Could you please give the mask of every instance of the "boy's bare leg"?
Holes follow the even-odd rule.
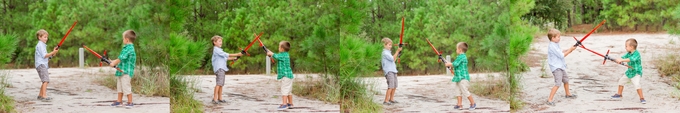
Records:
[[[637,92],[640,98],[640,99],[644,99],[643,92],[642,94],[642,89],[637,89]]]
[[[388,100],[393,101],[394,101],[394,98],[393,100],[396,88],[393,88],[391,91],[390,95],[390,99]]]
[[[462,96],[457,96],[457,105],[462,105]]]
[[[124,94],[122,93],[118,93],[118,97],[117,102],[121,102],[122,104],[122,99]]]
[[[128,94],[127,96],[128,100],[128,104],[132,104],[132,94]]]
[[[291,99],[293,99],[292,96],[293,95],[288,95],[288,103],[292,105],[293,104],[293,100]]]
[[[46,90],[48,83],[49,82],[43,82],[41,87],[39,96],[40,96],[44,98],[46,97]]]
[[[554,86],[551,90],[550,95],[548,99],[549,102],[552,102],[553,100],[554,95],[558,89],[559,87],[558,86]]]
[[[280,105],[286,105],[287,101],[287,96],[283,95],[285,96],[282,96],[282,104]]]
[[[564,85],[565,92],[566,96],[570,96],[571,94],[569,90],[569,83],[565,82]]]
[[[215,86],[214,92],[214,96],[213,101],[217,101],[218,97],[219,86]]]
[[[218,86],[219,87],[218,90],[217,94],[218,92],[218,97],[217,98],[218,100],[222,100],[222,87],[224,86]]]
[[[475,102],[471,94],[469,97],[468,95],[468,98],[470,102],[470,104],[475,104]]]
[[[619,85],[618,89],[617,94],[622,95],[622,91],[624,87],[625,86]]]
[[[388,88],[386,92],[384,102],[388,102],[391,91],[391,88]]]

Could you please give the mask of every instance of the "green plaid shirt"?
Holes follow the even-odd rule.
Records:
[[[459,54],[456,59],[452,64],[452,65],[454,69],[454,74],[455,74],[452,80],[452,82],[459,82],[463,79],[467,80],[469,81],[470,79],[468,71],[468,66],[467,68],[468,62],[466,55],[463,53],[464,54]]]
[[[640,74],[638,75],[642,76],[642,69],[641,58],[640,54],[636,49],[634,52],[625,54],[625,55],[620,58],[625,59],[627,58],[631,61],[626,64],[632,67],[633,68],[628,68],[628,69],[625,73],[628,78],[633,78],[634,76]]]
[[[286,77],[292,79],[294,78],[292,71],[291,66],[290,58],[288,52],[283,52],[276,54],[272,55],[272,56],[277,62],[277,75],[278,73],[277,80],[283,79],[281,78]]]
[[[119,56],[118,55],[118,59],[120,59],[120,63],[116,66],[119,68],[127,74],[132,78],[134,74],[134,70],[136,62],[136,55],[133,44],[125,44]],[[124,75],[119,71],[116,71],[115,77],[116,76],[120,76]]]

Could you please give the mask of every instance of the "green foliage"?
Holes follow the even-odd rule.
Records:
[[[5,113],[10,113],[15,112],[14,108],[14,104],[15,102],[12,97],[8,96],[7,95],[5,91],[6,88],[10,86],[9,77],[11,77],[7,75],[9,75],[9,71],[2,70],[1,72],[0,70],[0,112]]]
[[[614,27],[624,27],[638,29],[638,26],[663,26],[664,22],[670,21],[671,22],[677,22],[677,20],[669,20],[672,15],[673,7],[677,6],[680,2],[676,0],[661,0],[657,1],[641,0],[602,0],[604,10],[602,15],[604,19],[611,21],[608,25]]]
[[[344,100],[341,105],[342,110],[346,112],[358,112],[362,111],[369,112],[380,112],[381,106],[374,102],[372,102],[372,93],[370,93],[370,85],[368,85],[357,77],[363,77],[370,76],[374,71],[378,70],[380,55],[382,48],[381,44],[375,43],[370,43],[369,39],[350,36],[343,36],[341,39],[341,44],[343,45],[340,49],[340,76],[339,83],[341,88],[340,92]]]
[[[572,5],[568,0],[535,0],[535,5],[536,5],[530,12],[525,15],[521,16],[526,19],[531,23],[538,26],[543,26],[549,23],[553,23],[555,27],[555,28],[559,28],[562,29],[567,27],[568,19],[567,17],[571,9]]]
[[[191,72],[201,66],[200,64],[207,53],[208,54],[212,55],[212,53],[208,52],[211,47],[209,43],[204,41],[193,41],[185,36],[175,33],[171,33],[169,40],[163,41],[169,43],[169,48],[172,48],[172,51],[169,51],[169,58],[171,62],[164,63],[170,66],[170,73]]]
[[[1,46],[0,47],[0,67],[4,68],[4,66],[5,64],[10,62],[12,59],[15,53],[15,51],[18,47],[17,46],[19,40],[17,36],[14,34],[0,34],[0,45],[3,45]]]
[[[199,101],[194,99],[195,90],[197,82],[198,81],[186,78],[185,78],[181,76],[170,76],[169,81],[171,94],[170,103],[171,111],[177,113],[202,113],[203,111],[203,104]]]

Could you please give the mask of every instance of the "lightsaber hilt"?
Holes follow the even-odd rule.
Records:
[[[402,56],[403,50],[403,49],[399,52],[399,53],[397,57],[398,59],[398,63],[400,63],[400,56]],[[399,45],[399,49],[400,47],[401,49],[404,44],[400,43]]]

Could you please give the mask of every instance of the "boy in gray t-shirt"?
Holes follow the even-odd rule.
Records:
[[[383,103],[385,105],[390,105],[395,103],[399,103],[396,101],[394,101],[394,93],[397,86],[397,72],[398,72],[396,68],[395,59],[402,49],[400,46],[395,53],[391,55],[392,42],[393,41],[388,38],[383,38],[382,41],[384,44],[384,48],[381,56],[382,56],[381,62],[383,71],[384,71],[384,75],[386,78],[388,86],[386,93],[385,99]]]
[[[35,51],[35,66],[42,83],[41,88],[39,94],[37,98],[39,100],[46,101],[50,101],[53,99],[51,98],[46,96],[46,89],[49,82],[49,75],[48,71],[49,65],[48,66],[49,58],[53,56],[59,51],[57,47],[54,48],[52,52],[48,53],[47,52],[46,48],[47,48],[46,42],[48,41],[48,33],[45,29],[41,29],[36,32],[36,37],[39,41],[36,46]]]

